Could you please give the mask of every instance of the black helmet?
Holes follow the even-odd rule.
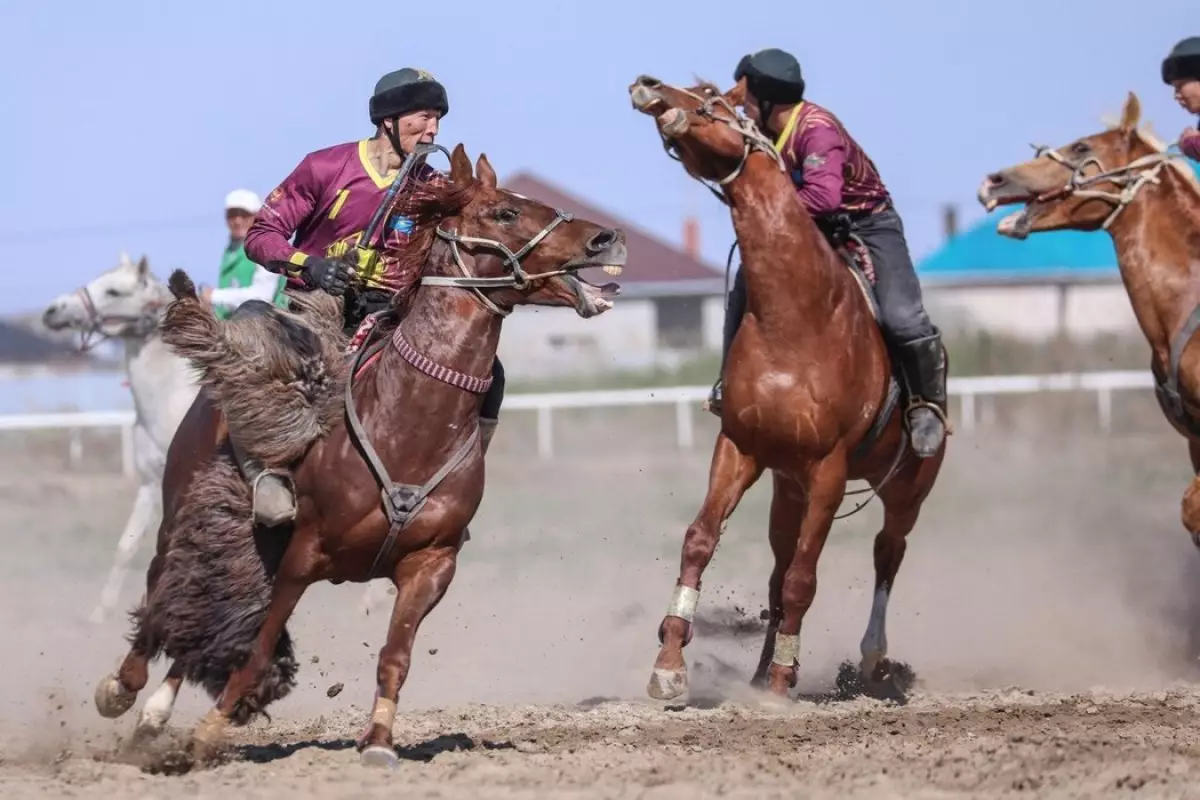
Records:
[[[1162,76],[1163,82],[1168,84],[1181,79],[1193,79],[1200,80],[1200,37],[1190,37],[1179,42],[1162,63]]]
[[[448,113],[448,102],[446,90],[430,73],[420,69],[406,67],[389,73],[380,78],[369,101],[370,121],[377,126],[385,119],[403,115],[417,110],[435,110],[441,118]]]
[[[788,105],[798,103],[803,100],[805,85],[798,60],[788,52],[774,48],[768,48],[743,57],[735,70],[734,80],[739,81],[745,77],[747,81],[747,88],[760,102]]]

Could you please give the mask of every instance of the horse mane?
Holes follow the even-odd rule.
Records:
[[[472,178],[464,182],[453,183],[442,173],[435,173],[431,178],[415,182],[406,199],[401,201],[400,209],[412,222],[413,228],[404,247],[387,253],[399,274],[419,276],[424,275],[429,267],[429,254],[436,236],[436,228],[444,219],[458,215],[473,198],[481,185],[478,179]],[[405,308],[420,284],[417,280],[396,293],[392,301],[392,308]]]

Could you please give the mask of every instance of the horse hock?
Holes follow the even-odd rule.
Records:
[[[647,688],[650,698],[662,701],[686,700],[689,688],[686,663],[681,649],[691,640],[693,622],[700,594],[697,589],[679,584],[675,588],[667,610],[659,629],[660,651]]]
[[[949,430],[946,413],[947,405],[946,376],[947,368],[946,354],[939,331],[931,335],[901,344],[899,348],[901,356],[901,366],[909,397],[909,405],[907,414],[913,451],[921,458],[930,458],[939,451]]]
[[[1181,504],[1181,517],[1183,525],[1190,534],[1194,545],[1200,549],[1200,475],[1193,478],[1183,496]]]

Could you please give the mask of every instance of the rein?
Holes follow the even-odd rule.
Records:
[[[1121,167],[1107,170],[1098,157],[1091,156],[1078,162],[1070,161],[1055,149],[1045,146],[1031,145],[1038,156],[1045,156],[1072,171],[1065,186],[1037,196],[1034,201],[1040,204],[1073,196],[1086,199],[1099,199],[1112,203],[1115,207],[1102,224],[1102,229],[1107,230],[1122,210],[1134,201],[1139,191],[1147,184],[1160,184],[1159,174],[1170,161],[1181,156],[1167,153],[1154,153],[1139,158]],[[1118,193],[1089,188],[1099,183],[1112,183],[1122,190]],[[1096,167],[1100,173],[1087,177],[1083,172],[1090,166]]]
[[[687,89],[678,89],[682,92],[699,101],[701,106],[694,113],[710,121],[719,121],[729,126],[743,138],[743,154],[738,164],[730,174],[723,178],[711,181],[692,172],[677,153],[674,145],[670,138],[660,133],[664,149],[669,157],[681,163],[689,175],[701,183],[723,203],[728,205],[728,201],[723,192],[713,186],[724,187],[731,183],[742,173],[751,154],[755,151],[763,152],[772,158],[781,171],[784,169],[782,158],[769,138],[761,132],[752,120],[740,115],[724,96],[716,95],[705,98]],[[713,107],[717,105],[723,107],[731,116],[715,115]]]

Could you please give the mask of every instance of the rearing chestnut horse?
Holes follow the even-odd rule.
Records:
[[[570,307],[587,319],[610,309],[613,286],[595,287],[576,275],[578,270],[601,265],[614,275],[626,259],[624,234],[498,188],[495,174],[484,155],[473,169],[460,144],[452,154],[449,183],[425,187],[406,212],[415,226],[399,266],[420,276],[412,294],[395,300],[405,308],[399,324],[381,322],[357,359],[354,376],[347,376],[339,314],[320,314],[321,295],[312,298],[313,317],[283,311],[265,303],[243,305],[227,322],[215,319],[183,273],[172,275],[173,302],[163,326],[165,340],[201,370],[203,389],[171,444],[164,487],[164,519],[130,651],[118,674],[100,684],[97,705],[125,710],[145,683],[148,658],[164,650],[189,679],[205,681],[218,702],[192,734],[200,756],[213,752],[230,724],[242,721],[291,688],[296,668],[284,627],[307,587],[318,581],[359,582],[389,576],[398,589],[385,644],[379,652],[376,695],[370,720],[359,745],[366,764],[396,764],[392,733],[398,695],[407,677],[418,627],[451,585],[465,531],[484,496],[484,468],[477,421],[505,317],[518,303]],[[291,530],[254,528],[248,488],[233,462],[225,429],[244,431],[238,443],[266,464],[294,458],[298,513]]]
[[[1025,208],[1000,220],[998,232],[1020,240],[1033,233],[1063,229],[1109,232],[1115,247],[1120,273],[1139,325],[1152,350],[1151,368],[1161,409],[1172,426],[1187,440],[1193,471],[1200,474],[1200,349],[1194,337],[1200,326],[1200,182],[1184,157],[1167,154],[1164,147],[1138,128],[1140,104],[1135,94],[1129,93],[1118,127],[1085,137],[1058,149],[1041,148],[1036,159],[990,174],[979,188],[979,200],[989,211],[1004,205],[1025,204]],[[1181,517],[1195,544],[1200,548],[1200,477],[1194,478],[1183,496]]]
[[[849,479],[867,479],[885,506],[883,527],[874,540],[875,594],[861,649],[863,677],[869,681],[883,681],[890,673],[885,632],[886,608],[910,533],[944,459],[945,445],[929,459],[918,459],[909,450],[890,356],[862,285],[826,240],[800,202],[768,139],[733,110],[742,101],[742,83],[725,95],[709,84],[682,90],[645,75],[629,87],[634,108],[656,119],[658,133],[692,176],[719,184],[718,192],[730,208],[746,275],[747,309],[724,366],[724,406],[704,503],[684,536],[680,577],[660,630],[661,647],[647,691],[658,700],[677,700],[689,690],[683,648],[691,637],[703,571],[711,559],[726,522],[747,489],[769,468],[774,476],[768,538],[776,561],[769,582],[769,627],[754,682],[781,696],[796,684],[801,622],[815,596],[817,563]]]

